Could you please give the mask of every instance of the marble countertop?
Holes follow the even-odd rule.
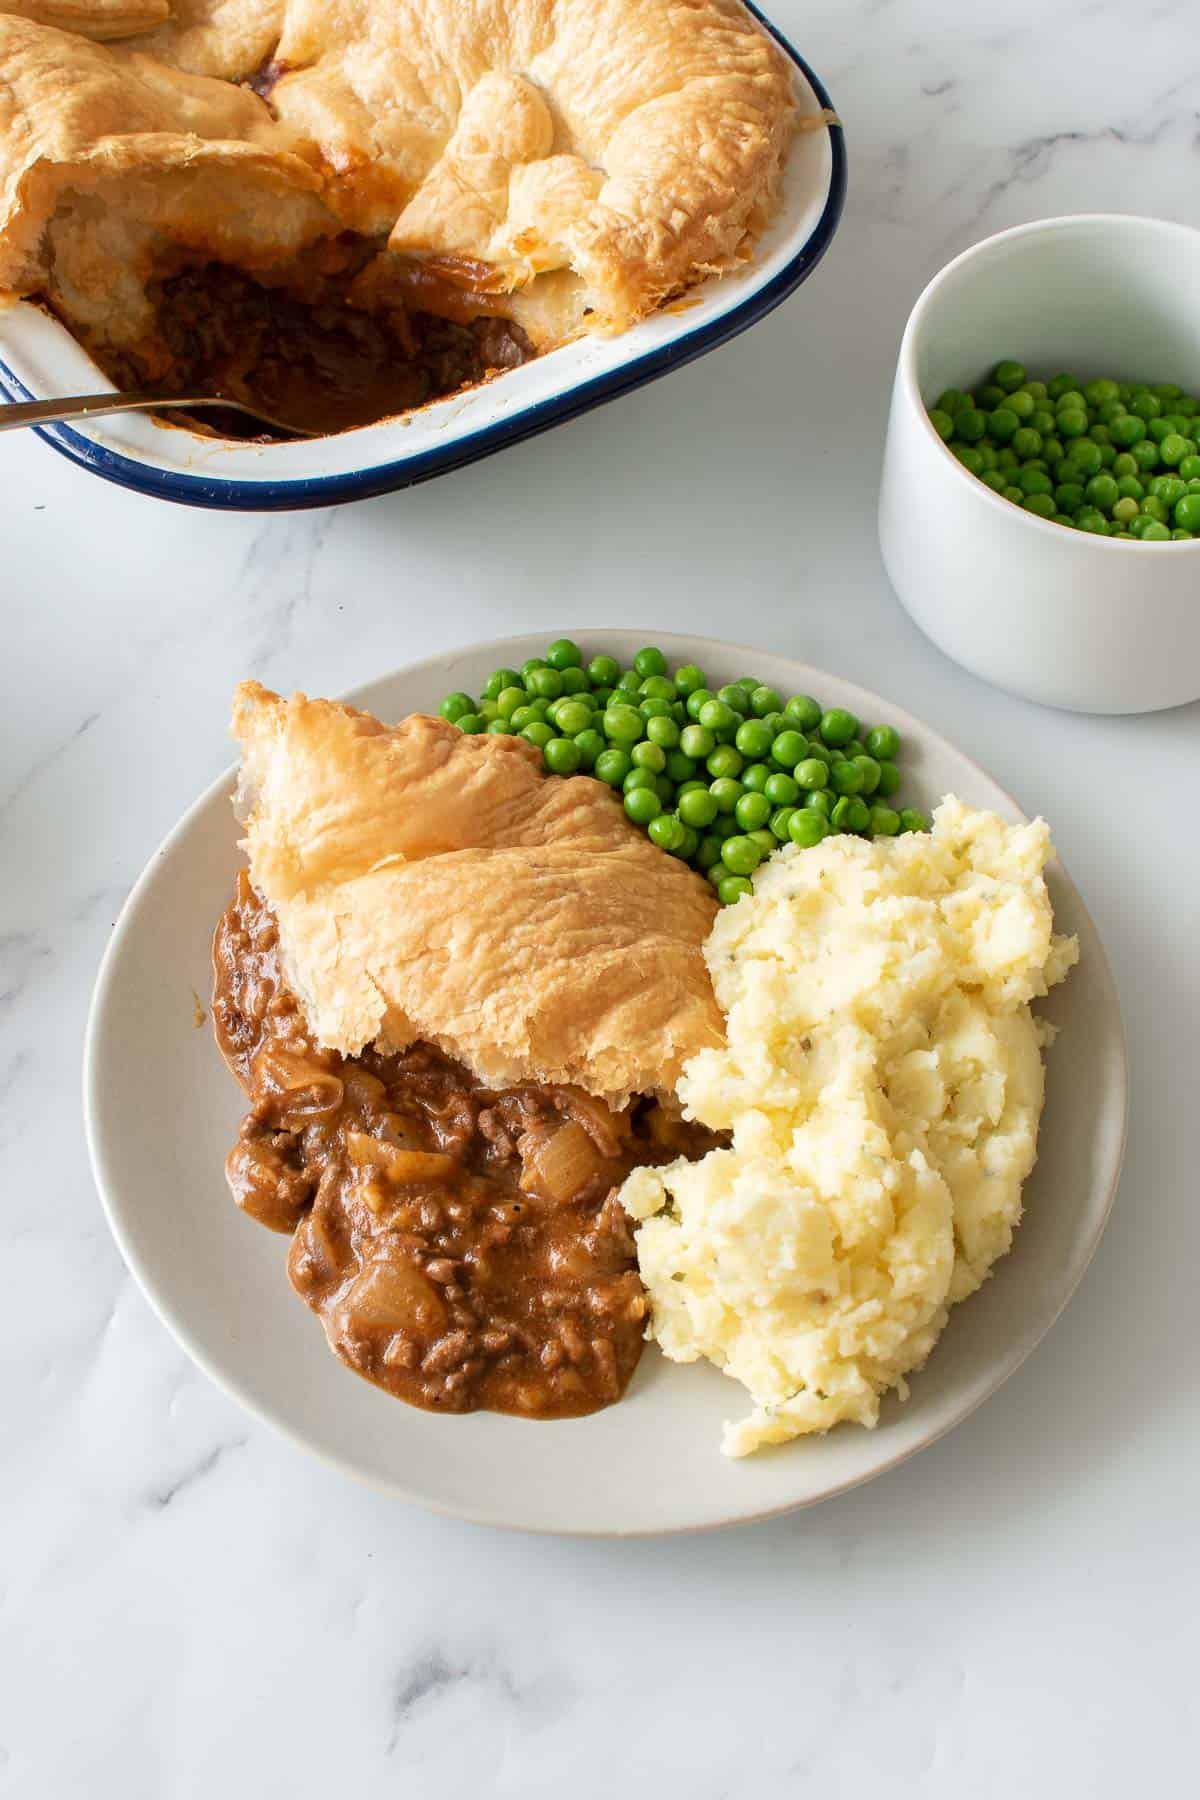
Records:
[[[1199,707],[1116,721],[1049,713],[986,688],[935,653],[894,602],[877,558],[873,508],[891,368],[908,306],[931,273],[955,251],[1002,225],[1063,211],[1113,208],[1197,221],[1200,49],[1188,0],[1154,0],[1134,18],[1118,1],[775,0],[775,14],[826,80],[847,124],[852,196],[828,261],[790,303],[734,345],[601,412],[429,487],[332,512],[255,518],[175,510],[98,483],[25,434],[0,437],[8,596],[0,716],[0,1062],[6,1431],[0,1486],[0,1796],[162,1800],[343,1791],[370,1796],[796,1796],[1113,1796],[1188,1792],[1195,1781],[1200,1489],[1194,1327],[1200,1212],[1187,1126],[1196,1109]],[[80,1042],[95,968],[124,894],[182,808],[231,757],[224,728],[231,685],[246,674],[332,693],[399,663],[485,635],[602,623],[734,635],[841,672],[923,715],[1047,817],[1107,941],[1122,996],[1134,1068],[1133,1132],[1119,1204],[1094,1266],[1063,1320],[1009,1386],[946,1441],[875,1484],[807,1514],[714,1537],[624,1544],[521,1538],[430,1516],[347,1483],[249,1419],[189,1363],[142,1299],[108,1237],[89,1174],[79,1115]]]

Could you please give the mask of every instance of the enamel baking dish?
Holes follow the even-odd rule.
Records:
[[[39,432],[54,449],[99,476],[146,494],[201,507],[253,511],[319,507],[399,489],[474,462],[660,377],[725,342],[761,319],[801,284],[820,261],[838,225],[846,187],[846,158],[840,125],[799,134],[787,159],[782,205],[745,270],[710,280],[617,338],[589,337],[562,347],[470,391],[377,424],[323,439],[256,445],[216,440],[133,413],[78,426],[53,425]],[[105,391],[112,386],[61,324],[37,307],[21,303],[0,316],[0,388],[10,401]],[[820,81],[780,34],[764,20],[794,64],[802,112],[812,114],[833,105]]]

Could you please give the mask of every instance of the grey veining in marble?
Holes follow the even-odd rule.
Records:
[[[0,1113],[5,1453],[0,1464],[0,1795],[6,1800],[185,1800],[339,1792],[430,1797],[686,1794],[689,1800],[1119,1796],[1194,1792],[1200,1493],[1195,1328],[1200,1229],[1195,1156],[1200,707],[1127,721],[1049,714],[985,688],[935,654],[894,603],[877,560],[873,501],[894,352],[911,300],[946,257],[991,230],[1056,211],[1133,210],[1200,222],[1200,48],[1195,1],[776,0],[775,13],[827,82],[848,126],[852,191],[844,228],[823,268],[792,302],[731,347],[589,418],[431,486],[332,513],[250,519],[172,510],[92,480],[22,433],[0,439],[6,535],[0,762]],[[878,1483],[815,1512],[710,1539],[612,1545],[507,1536],[434,1518],[349,1484],[253,1422],[194,1369],[143,1301],[110,1240],[91,1184],[78,1110],[81,1040],[93,974],[124,893],[181,810],[230,758],[224,725],[231,686],[244,674],[332,693],[415,656],[506,630],[582,631],[590,621],[734,635],[786,651],[892,694],[980,760],[1031,809],[1043,810],[1111,948],[1135,1061],[1133,1131],[1122,1197],[1096,1263],[1062,1323],[1006,1389],[948,1440]]]

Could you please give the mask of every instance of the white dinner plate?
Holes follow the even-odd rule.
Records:
[[[85,1052],[85,1109],[95,1176],[117,1243],[153,1306],[195,1361],[251,1411],[334,1464],[407,1499],[472,1520],[526,1529],[616,1534],[700,1529],[777,1514],[833,1496],[896,1465],[964,1419],[1022,1363],[1064,1307],[1097,1246],[1113,1199],[1123,1154],[1127,1099],[1126,1056],[1117,996],[1100,941],[1078,892],[1060,866],[1049,874],[1058,927],[1080,935],[1081,963],[1042,1007],[1062,1032],[1050,1054],[1040,1159],[1026,1190],[1026,1214],[1013,1250],[980,1292],[959,1308],[906,1403],[890,1397],[874,1432],[851,1425],[737,1462],[719,1454],[722,1421],[747,1411],[746,1393],[708,1365],[672,1366],[650,1345],[622,1403],[581,1420],[539,1423],[484,1413],[449,1418],[412,1409],[352,1374],[329,1352],[318,1320],[291,1290],[285,1272],[286,1241],[241,1214],[228,1195],[221,1170],[244,1106],[207,1029],[197,1029],[193,995],[211,991],[209,941],[240,866],[230,772],[196,801],[153,857],[121,912],[97,981]],[[907,797],[929,807],[947,792],[1016,820],[1019,808],[981,769],[918,720],[846,681],[777,656],[704,639],[658,635],[670,663],[699,662],[715,685],[752,671],[784,693],[807,692],[902,732]],[[369,683],[350,697],[387,721],[436,706],[452,688],[478,692],[491,669],[542,653],[546,642],[531,634],[446,654]],[[621,630],[577,633],[589,655],[604,650],[627,664],[642,639]]]

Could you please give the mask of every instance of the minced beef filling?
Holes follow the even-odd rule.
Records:
[[[285,269],[252,273],[216,262],[181,269],[159,280],[150,290],[156,313],[156,333],[135,351],[116,354],[102,344],[88,344],[91,353],[120,388],[153,387],[167,394],[223,394],[264,410],[295,427],[324,434],[350,429],[407,411],[520,365],[534,353],[521,328],[498,316],[471,317],[468,295],[462,323],[413,307],[374,267],[392,262],[372,241],[348,236],[319,245]],[[261,438],[263,427],[241,414],[205,409],[193,423],[226,437]]]
[[[350,1059],[316,1048],[279,966],[276,924],[244,874],[216,933],[214,1016],[218,1042],[251,1102],[226,1168],[235,1201],[260,1222],[293,1235],[287,1268],[294,1287],[320,1316],[332,1349],[354,1370],[413,1405],[454,1413],[481,1408],[545,1419],[586,1413],[619,1399],[639,1359],[647,1312],[629,1224],[614,1190],[633,1166],[702,1155],[720,1140],[646,1100],[619,1114],[577,1089],[529,1084],[498,1092],[480,1086],[462,1067],[425,1042],[394,1056],[368,1051]]]

